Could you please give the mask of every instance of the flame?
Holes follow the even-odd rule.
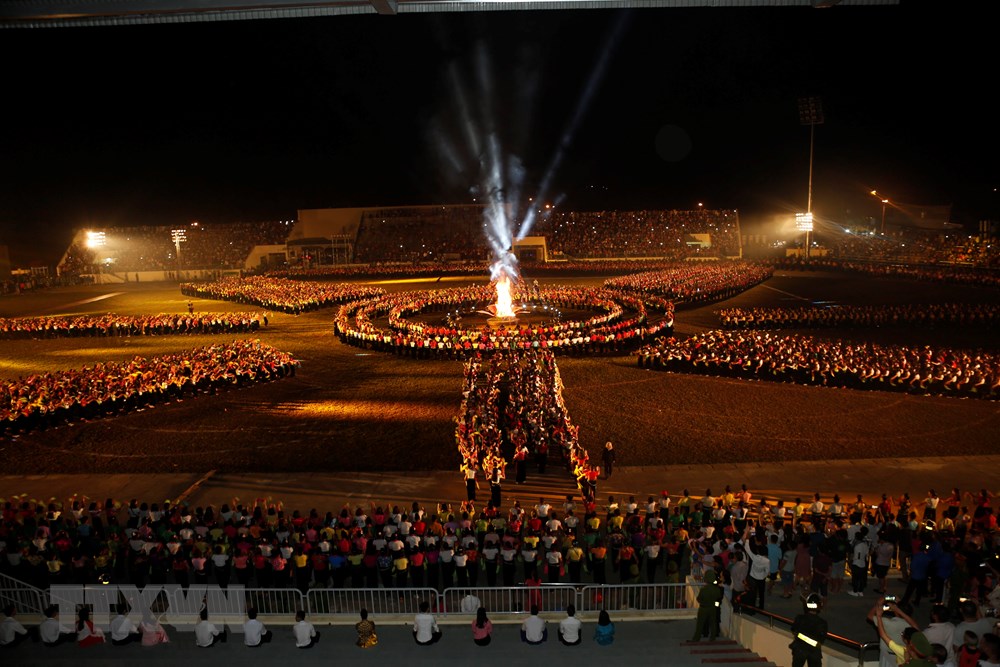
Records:
[[[501,272],[499,277],[495,284],[497,295],[497,300],[494,307],[496,316],[503,318],[512,318],[517,317],[512,306],[511,287],[511,283],[505,272]]]

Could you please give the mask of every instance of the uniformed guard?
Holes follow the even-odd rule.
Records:
[[[704,584],[698,594],[697,599],[699,606],[697,614],[695,631],[691,641],[698,642],[707,634],[711,642],[717,638],[719,625],[717,619],[724,590],[718,585],[715,570],[709,570],[705,573]]]
[[[818,594],[812,593],[805,599],[805,611],[795,618],[791,627],[793,641],[789,646],[792,651],[792,667],[801,667],[808,663],[808,667],[820,667],[822,662],[822,645],[826,638],[828,630],[828,622],[819,615],[820,603],[820,598]]]

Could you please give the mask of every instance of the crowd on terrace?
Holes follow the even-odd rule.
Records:
[[[1000,268],[1000,245],[989,238],[973,237],[963,233],[933,231],[899,228],[884,234],[843,235],[831,248],[835,257],[841,259],[924,265],[936,264],[973,266],[983,268]]]
[[[780,335],[765,331],[735,331],[717,330],[691,336],[683,340],[663,337],[637,351],[639,365],[646,368],[828,386],[982,398],[992,400],[1000,399],[1000,357],[990,352],[952,350],[947,348],[891,346],[862,342],[826,341],[803,335]]]
[[[881,594],[887,591],[889,570],[898,568],[900,608],[931,598],[955,615],[966,600],[998,608],[997,524],[989,491],[910,497],[909,493],[841,501],[840,495],[787,498],[761,497],[744,485],[736,492],[728,484],[722,493],[661,492],[644,498],[607,496],[607,500],[540,497],[537,503],[504,502],[477,509],[476,502],[398,505],[387,503],[352,504],[336,508],[290,509],[264,498],[245,503],[235,498],[218,506],[192,507],[185,503],[96,500],[75,496],[65,502],[29,500],[25,495],[4,501],[0,533],[0,572],[39,587],[57,584],[130,583],[140,588],[148,584],[237,584],[261,588],[364,588],[530,586],[547,583],[676,583],[714,571],[734,604],[766,608],[769,595],[789,597],[800,587],[822,597],[864,593],[871,574]],[[850,592],[843,586],[850,570]]]
[[[255,340],[244,340],[198,348],[183,353],[151,358],[136,357],[123,363],[106,362],[76,370],[35,374],[13,380],[0,380],[0,435],[16,435],[23,432],[126,412],[193,396],[275,379],[294,374],[298,362],[289,355]]]

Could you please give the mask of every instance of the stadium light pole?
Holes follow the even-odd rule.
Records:
[[[883,196],[878,194],[876,190],[872,190],[870,194],[880,199],[882,205],[881,226],[881,230],[880,232],[883,236],[885,233],[885,229],[886,211],[887,205],[891,202]]]
[[[174,243],[176,251],[177,275],[178,282],[180,279],[181,266],[180,257],[180,244],[186,241],[186,230],[182,229],[171,229],[171,238]]]
[[[798,100],[799,115],[801,125],[808,125],[810,129],[809,171],[807,201],[807,209],[806,213],[810,215],[810,222],[812,211],[812,191],[815,125],[823,124],[824,120],[821,99],[817,97],[805,97]],[[812,230],[810,225],[810,229],[806,231],[805,260],[809,260],[810,248],[810,238]]]

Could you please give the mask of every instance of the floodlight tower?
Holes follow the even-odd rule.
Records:
[[[175,246],[176,251],[177,275],[178,280],[180,280],[181,263],[180,260],[180,245],[182,242],[186,242],[186,229],[181,228],[171,230],[171,238]]]
[[[815,125],[823,124],[824,120],[821,99],[818,97],[805,97],[798,100],[799,113],[801,125],[808,125],[810,129],[809,180],[808,178],[807,212],[812,222],[812,188],[814,147]],[[809,260],[811,225],[806,234],[805,259]]]

